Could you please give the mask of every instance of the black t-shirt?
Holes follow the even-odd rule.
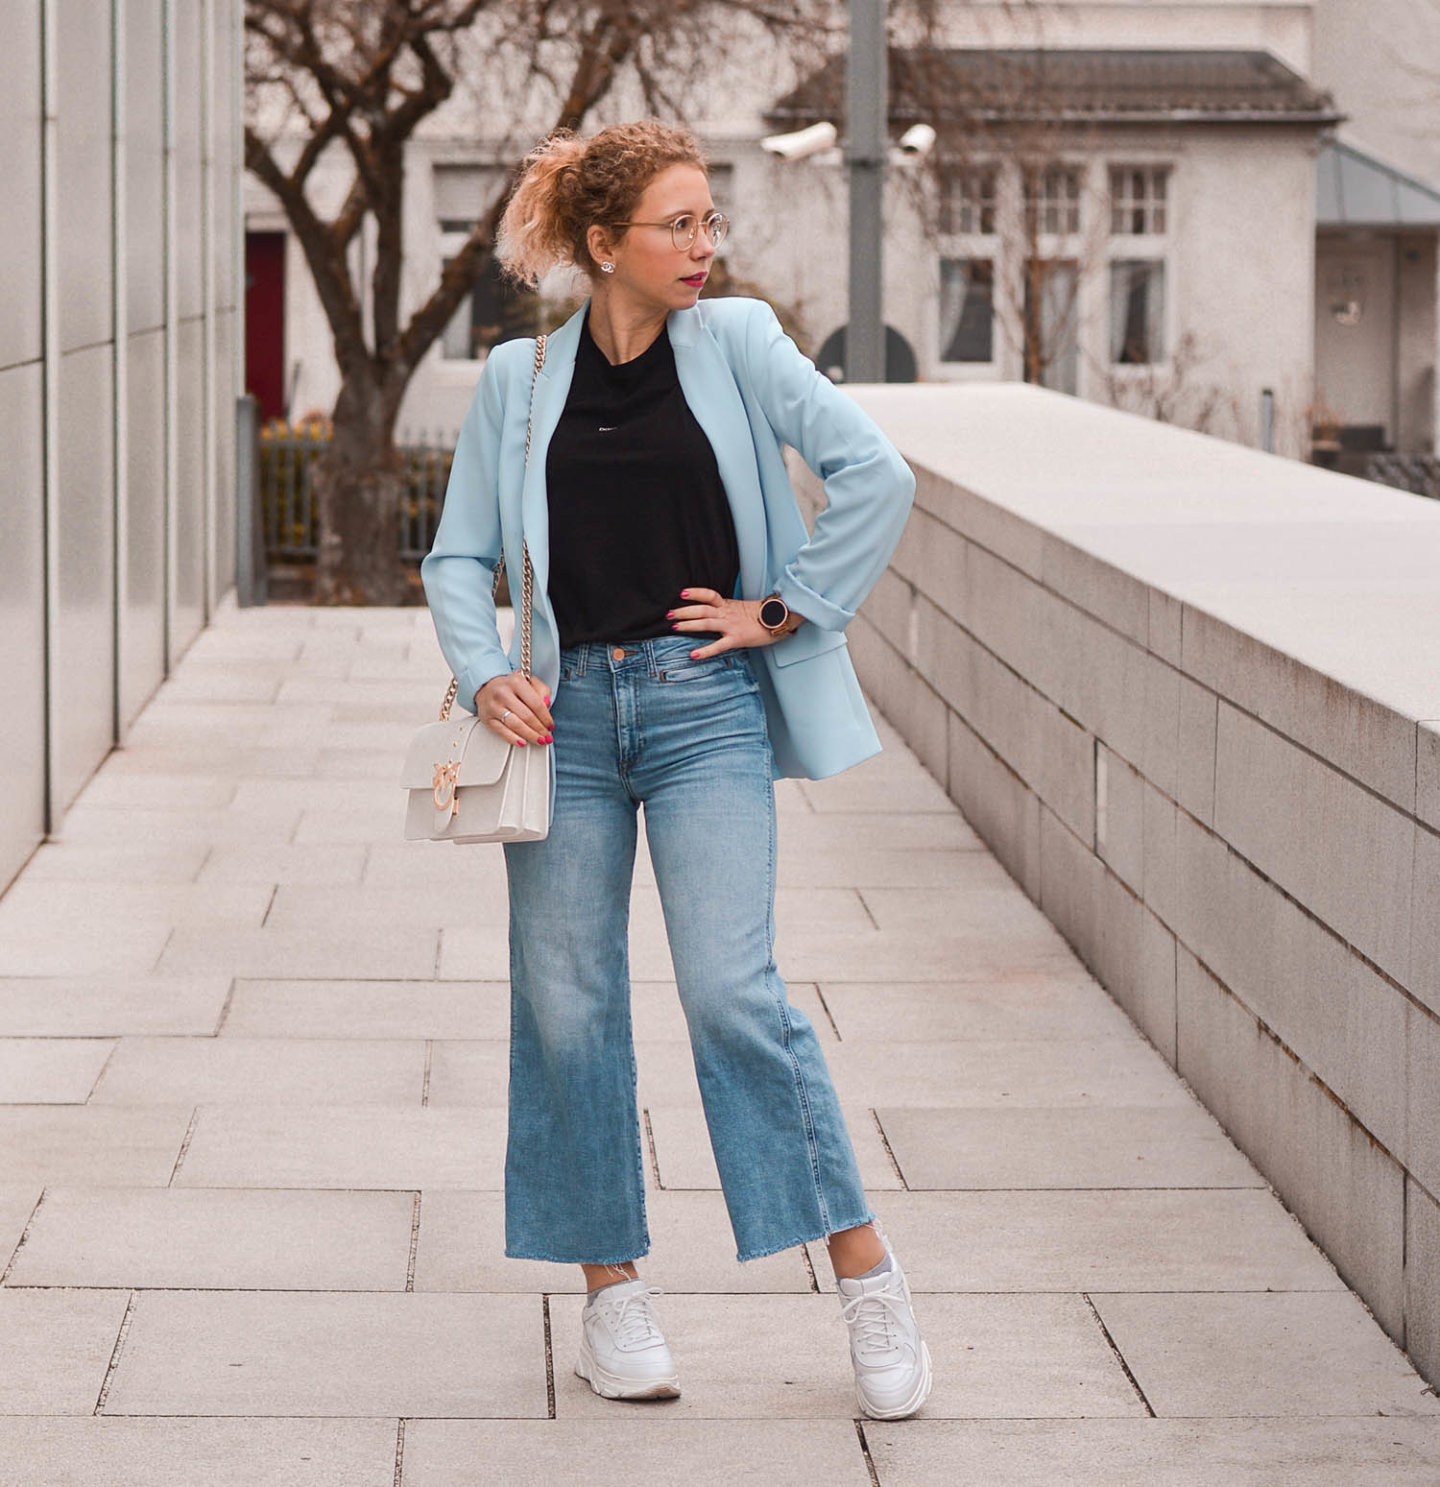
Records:
[[[550,569],[548,589],[563,648],[589,642],[630,642],[674,633],[666,612],[682,604],[680,589],[704,586],[732,596],[739,572],[738,548],[731,513],[712,447],[683,397],[667,329],[637,359],[611,366],[590,335],[587,312],[566,404],[547,451]]]

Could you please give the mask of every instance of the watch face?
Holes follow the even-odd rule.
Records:
[[[788,618],[789,614],[788,608],[782,600],[773,597],[767,599],[762,603],[759,614],[762,625],[769,629],[776,629],[783,625]]]

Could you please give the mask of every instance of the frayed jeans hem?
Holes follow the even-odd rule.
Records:
[[[836,1223],[827,1228],[822,1228],[812,1233],[805,1233],[796,1238],[783,1241],[772,1246],[758,1249],[748,1252],[737,1252],[737,1261],[744,1263],[769,1256],[805,1244],[828,1238],[832,1235],[853,1228],[861,1227],[876,1223],[874,1214],[866,1209],[864,1216],[847,1222]]]
[[[522,1260],[531,1260],[562,1264],[573,1264],[597,1266],[619,1266],[645,1258],[650,1253],[650,1246],[648,1242],[639,1251],[612,1258],[596,1258],[561,1255],[536,1251],[521,1251],[506,1247],[504,1254],[506,1258]]]

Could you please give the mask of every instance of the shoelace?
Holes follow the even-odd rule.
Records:
[[[604,1310],[617,1344],[622,1347],[637,1346],[645,1342],[662,1339],[650,1302],[651,1297],[663,1294],[660,1287],[649,1287],[644,1290],[633,1292],[618,1300],[606,1299],[599,1303]]]
[[[893,1294],[881,1292],[858,1295],[843,1303],[840,1312],[842,1320],[849,1326],[857,1354],[887,1353],[899,1346],[896,1334],[902,1331],[899,1324],[906,1311],[905,1299]]]

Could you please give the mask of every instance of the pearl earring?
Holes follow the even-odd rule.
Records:
[[[600,263],[601,272],[613,274],[615,271],[615,266],[613,262],[608,261]]]

